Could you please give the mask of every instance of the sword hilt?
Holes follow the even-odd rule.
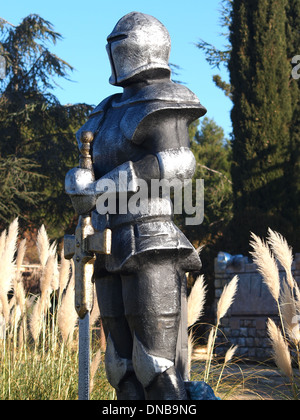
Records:
[[[90,153],[91,143],[93,142],[94,138],[94,133],[90,131],[83,131],[80,136],[80,140],[82,144],[80,148],[80,152],[81,154],[79,160],[79,164],[80,168],[85,169],[93,170],[92,158]]]

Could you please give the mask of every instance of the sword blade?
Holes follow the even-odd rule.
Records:
[[[88,311],[83,319],[79,319],[79,364],[78,387],[78,400],[89,400],[90,394],[90,340],[90,314]]]

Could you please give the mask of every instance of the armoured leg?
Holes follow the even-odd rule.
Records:
[[[139,268],[134,275],[122,276],[123,296],[126,317],[134,339],[133,354],[132,361],[137,377],[142,384],[145,390],[146,399],[171,400],[171,399],[182,400],[187,398],[182,377],[175,367],[176,349],[180,319],[181,283],[181,275],[171,258],[164,258],[160,255],[155,254],[140,262]]]
[[[173,361],[164,358],[151,355],[145,348],[135,335],[134,341],[133,356],[133,365],[138,379],[142,384],[146,391],[147,399],[154,400],[158,400],[162,399],[167,400],[179,400],[184,399],[186,395],[183,381],[176,369]]]
[[[126,319],[124,313],[124,309],[122,297],[122,289],[121,280],[118,275],[110,275],[105,277],[96,278],[96,284],[97,296],[100,309],[103,326],[107,340],[107,346],[105,360],[106,371],[108,380],[116,390],[118,400],[137,400],[144,399],[144,392],[142,386],[138,381],[132,366],[132,351],[133,343],[131,333]]]

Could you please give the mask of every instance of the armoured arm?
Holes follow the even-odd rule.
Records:
[[[122,194],[120,193],[135,194],[138,190],[138,177],[135,170],[133,162],[128,161],[111,171],[100,179],[95,181],[92,176],[92,172],[88,170],[83,170],[79,167],[71,169],[67,174],[65,180],[65,191],[71,198],[73,206],[78,214],[84,214],[91,211],[95,208],[97,199],[100,196],[109,189],[112,194]]]
[[[190,142],[188,132],[188,127],[189,121],[182,111],[171,110],[159,110],[144,118],[133,135],[131,141],[146,149],[150,153],[141,161],[136,163],[137,168],[142,174],[141,178],[147,181],[150,179],[165,179],[169,181],[176,179],[181,181],[192,178],[194,174],[196,165],[196,160],[190,148]],[[151,177],[147,177],[147,173],[152,166]],[[147,166],[146,162],[153,162]]]
[[[90,171],[79,168],[74,168],[67,173],[65,184],[66,191],[71,197],[74,207],[79,214],[83,214],[93,209],[99,196],[111,188],[112,193],[117,194],[126,193],[130,195],[136,193],[139,188],[138,180],[142,179],[150,184],[151,179],[165,179],[169,181],[176,179],[181,181],[192,178],[195,170],[195,158],[189,147],[189,141],[187,123],[185,119],[173,112],[171,116],[169,113],[161,112],[155,113],[155,117],[152,115],[141,123],[133,138],[127,141],[132,141],[145,149],[145,157],[136,162],[128,161],[117,167],[98,180],[95,181]]]

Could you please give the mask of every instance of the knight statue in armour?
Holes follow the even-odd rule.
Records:
[[[190,123],[207,113],[197,98],[188,88],[170,81],[171,72],[168,64],[171,44],[168,31],[155,17],[133,11],[120,19],[107,39],[107,49],[112,72],[109,82],[113,85],[122,87],[123,91],[105,99],[94,109],[85,125],[77,132],[77,139],[80,148],[82,132],[93,132],[93,141],[91,147],[92,169],[75,168],[66,175],[66,189],[78,214],[91,212],[93,228],[98,232],[108,228],[112,231],[111,255],[97,255],[94,267],[94,277],[100,311],[107,342],[105,362],[108,381],[116,390],[118,399],[133,400],[188,400],[185,383],[188,379],[187,366],[186,281],[185,272],[201,271],[201,264],[198,254],[192,245],[173,222],[173,207],[168,197],[144,197],[144,204],[139,212],[118,211],[101,215],[97,210],[97,199],[104,193],[99,186],[102,181],[115,183],[117,201],[124,200],[124,191],[128,201],[137,188],[140,179],[150,185],[152,180],[184,180],[193,178],[196,162],[190,147],[188,129]],[[120,182],[120,171],[129,183]]]

